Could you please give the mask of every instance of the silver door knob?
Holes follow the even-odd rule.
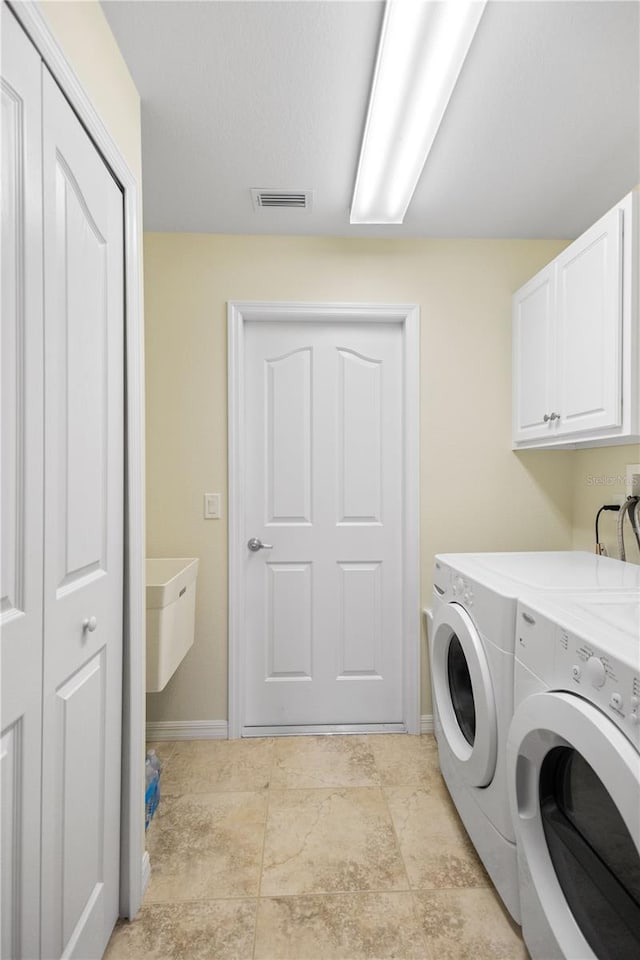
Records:
[[[257,552],[262,549],[272,549],[274,545],[263,543],[260,539],[256,538],[252,538],[248,541],[247,545],[250,551]]]
[[[96,630],[97,626],[97,620],[95,616],[85,619],[82,624],[83,631],[92,632]]]

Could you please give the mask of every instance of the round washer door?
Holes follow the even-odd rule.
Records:
[[[523,925],[533,957],[554,955],[557,948],[563,956],[597,960],[613,960],[640,956],[640,754],[609,718],[598,709],[574,694],[553,692],[531,695],[518,707],[510,729],[507,754],[509,795],[522,873],[528,880],[522,887]]]
[[[495,771],[497,751],[497,726],[495,701],[489,666],[481,638],[466,610],[458,603],[446,603],[441,606],[433,625],[432,662],[432,686],[436,709],[439,716],[441,738],[454,756],[461,778],[470,785],[482,788],[490,783]]]

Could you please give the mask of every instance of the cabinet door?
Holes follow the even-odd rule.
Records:
[[[39,939],[41,744],[43,469],[43,358],[41,190],[41,118],[40,57],[4,2],[1,7],[1,199],[1,452],[0,475],[1,499],[1,593],[0,622],[2,674],[1,691],[0,781],[1,785],[1,960],[39,957]]]
[[[121,709],[123,607],[123,325],[123,208],[121,192],[51,75],[43,67],[43,183],[45,311],[45,516],[43,714],[42,913],[42,956],[96,960],[102,956],[118,913],[120,823]]]
[[[534,277],[513,296],[513,441],[519,442],[551,436],[556,422],[549,419],[553,405],[553,387],[555,375],[554,322],[554,266],[550,265]]]
[[[558,435],[618,427],[622,422],[622,246],[623,212],[616,208],[599,221],[557,258],[558,414]]]

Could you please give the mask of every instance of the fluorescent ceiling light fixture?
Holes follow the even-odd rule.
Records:
[[[486,5],[486,0],[387,0],[370,100],[351,209],[350,223],[402,223]]]

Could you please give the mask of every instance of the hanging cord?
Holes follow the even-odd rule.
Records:
[[[633,531],[635,535],[639,551],[640,549],[640,497],[637,497],[633,510],[629,514]]]
[[[617,530],[618,555],[620,560],[626,560],[626,555],[624,543],[624,533],[623,526],[625,514],[629,513],[629,519],[639,547],[640,547],[640,533],[638,529],[638,511],[637,509],[640,498],[636,497],[628,497],[620,508],[618,515]]]
[[[595,554],[607,556],[607,550],[603,543],[600,542],[599,535],[599,522],[600,514],[604,511],[608,511],[617,512],[621,509],[619,505],[615,504],[608,504],[601,506],[597,512],[595,520]]]

